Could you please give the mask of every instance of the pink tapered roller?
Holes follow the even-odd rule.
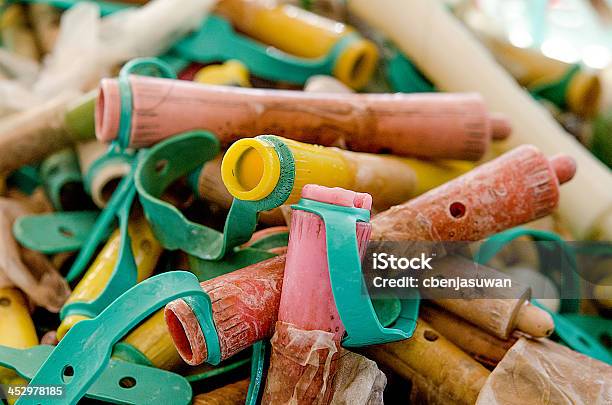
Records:
[[[262,403],[324,404],[329,402],[333,395],[333,384],[341,342],[345,329],[339,317],[331,287],[327,257],[326,234],[323,220],[315,214],[294,208],[278,317],[272,343],[271,361]],[[314,185],[305,185],[301,197],[335,205],[371,209],[372,200],[370,195],[337,188],[330,188]],[[370,224],[359,222],[356,227],[357,239],[361,255],[365,253],[371,229]]]
[[[385,152],[402,155],[470,160],[477,160],[482,157],[492,139],[501,139],[509,135],[510,125],[502,116],[489,114],[482,98],[476,93],[460,94],[441,93],[423,94],[340,94],[215,86],[184,81],[137,76],[130,76],[133,99],[130,145],[137,147],[147,146],[173,135],[192,129],[206,129],[216,134],[225,146],[240,138],[269,133],[308,143],[329,146],[341,140],[352,150],[367,152]],[[120,114],[120,93],[117,79],[103,79],[101,85],[96,110],[96,134],[101,141],[110,141],[118,136]]]
[[[213,318],[219,339],[222,360],[226,359],[264,338],[271,336],[277,316],[285,261],[285,257],[281,256],[264,261],[201,283],[202,288],[210,297],[212,302]],[[169,332],[180,355],[189,365],[199,365],[207,359],[207,344],[197,318],[192,309],[185,301],[180,299],[169,303],[165,309],[165,317]]]
[[[372,239],[394,241],[406,240],[415,241],[476,241],[503,230],[526,223],[549,214],[556,208],[559,200],[559,185],[571,179],[575,173],[576,167],[574,160],[568,156],[560,155],[549,159],[532,145],[523,145],[451,181],[403,204],[391,208],[374,217],[372,221],[373,232]]]

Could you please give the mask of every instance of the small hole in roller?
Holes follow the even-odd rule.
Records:
[[[9,298],[3,297],[1,298],[0,299],[0,306],[5,307],[7,307],[11,305],[11,300]]]
[[[128,389],[135,387],[137,383],[135,378],[127,376],[122,378],[119,381],[119,386],[123,388]]]
[[[459,202],[454,202],[450,205],[449,209],[451,216],[455,218],[461,218],[465,215],[466,209],[465,205],[463,203]]]
[[[434,332],[430,330],[426,330],[424,333],[424,338],[428,341],[433,342],[437,340],[438,339],[438,335]]]

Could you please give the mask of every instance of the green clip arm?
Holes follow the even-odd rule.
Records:
[[[160,198],[167,187],[177,179],[188,174],[215,157],[219,149],[219,143],[213,135],[204,131],[193,131],[166,139],[150,149],[137,168],[135,181],[142,206],[156,236],[164,247],[171,250],[180,249],[197,258],[208,261],[222,259],[237,246],[248,241],[256,228],[258,213],[275,208],[283,204],[290,195],[294,180],[294,162],[290,150],[274,137],[260,137],[278,146],[279,159],[281,163],[281,173],[278,183],[270,195],[259,201],[246,201],[234,199],[226,220],[223,233],[188,220],[178,209]]]
[[[63,319],[70,313],[74,312],[92,317],[96,316],[116,298],[128,289],[137,283],[137,269],[131,245],[131,239],[128,230],[130,211],[136,192],[131,175],[122,180],[126,182],[125,193],[121,190],[124,197],[117,210],[117,216],[119,220],[119,227],[121,238],[117,262],[116,262],[108,282],[101,293],[94,300],[86,302],[77,301],[66,304],[62,309],[59,316]]]
[[[527,236],[538,242],[547,242],[553,244],[551,247],[557,246],[563,251],[563,258],[567,266],[562,266],[560,277],[556,277],[552,272],[560,269],[552,269],[545,266],[541,269],[553,282],[558,283],[557,286],[565,295],[573,297],[578,297],[580,293],[580,281],[577,271],[577,262],[574,250],[561,237],[554,233],[550,232],[520,227],[516,227],[492,236],[484,242],[474,256],[474,261],[480,264],[486,264],[500,251],[508,244],[514,240],[523,236]],[[577,312],[579,308],[580,302],[578,299],[563,299],[561,303],[561,312]],[[541,243],[537,245],[541,265],[546,262],[545,257],[546,245]]]
[[[205,318],[206,325],[204,329],[207,342],[219,342],[212,317],[212,309],[209,296],[202,290],[196,277],[188,272],[174,271],[155,276],[140,283],[124,293],[95,318],[79,322],[68,332],[44,363],[30,382],[31,386],[49,385],[64,386],[65,395],[59,403],[72,405],[77,403],[100,377],[104,370],[108,366],[112,348],[128,331],[169,302],[182,297],[197,297],[199,305],[208,314]],[[35,405],[40,402],[32,398],[21,398],[18,405]],[[69,382],[65,382],[65,372],[69,366],[73,375]],[[209,356],[220,356],[220,353],[209,353]],[[214,350],[215,345],[211,344],[208,350]]]
[[[173,405],[186,405],[192,402],[192,390],[188,380],[174,373],[158,369],[111,359],[108,365],[95,382],[88,390],[85,397],[111,403],[126,404],[153,403],[161,403]],[[37,371],[53,351],[54,346],[39,345],[26,349],[17,349],[0,346],[0,365],[15,370],[19,375],[28,380],[32,379]],[[50,397],[45,400],[63,404],[63,395],[56,398]],[[125,385],[130,383],[135,385]]]
[[[71,212],[57,212],[48,214],[28,215],[17,218],[13,226],[13,235],[20,244],[27,248],[47,254],[52,254],[77,250],[83,246],[90,236],[99,214],[97,211],[75,211]],[[110,235],[111,227],[105,227],[100,230],[100,240],[104,240]]]
[[[303,210],[318,215],[324,221],[326,233],[327,255],[331,285],[338,312],[347,332],[346,336],[342,343],[344,347],[356,347],[386,343],[409,338],[416,327],[416,314],[413,307],[400,314],[393,328],[387,328],[383,327],[375,312],[372,302],[369,298],[361,295],[367,290],[363,279],[355,229],[357,222],[369,222],[369,212],[363,209],[347,207],[342,207],[303,198],[291,208]],[[417,294],[414,299],[418,303]]]
[[[82,177],[79,166],[77,157],[75,152],[72,148],[68,148],[53,154],[43,161],[40,167],[40,174],[46,193],[50,200],[55,210],[61,210],[67,208],[62,206],[62,192],[65,186],[71,183],[82,184]]]
[[[109,234],[109,230],[116,216],[127,206],[131,206],[135,194],[133,182],[134,172],[134,166],[128,175],[122,179],[105,208],[98,217],[92,230],[69,271],[66,277],[70,283],[80,276],[87,266],[99,245],[105,238]]]
[[[179,41],[172,49],[173,54],[188,60],[203,63],[207,63],[237,59],[244,63],[251,72],[260,77],[271,80],[289,82],[297,84],[304,84],[309,77],[319,74],[332,75],[337,60],[342,51],[358,38],[357,34],[350,34],[343,37],[332,49],[329,54],[319,58],[310,59],[297,57],[265,45],[236,33],[229,22],[220,16],[212,14],[207,17],[200,29],[195,33]]]
[[[550,232],[517,227],[494,235],[484,242],[474,256],[475,262],[482,264],[489,262],[501,249],[513,240],[522,236],[528,236],[537,241],[546,241],[558,244],[564,252],[565,259],[571,268],[567,271],[562,272],[560,289],[564,291],[569,290],[572,296],[578,297],[579,291],[579,279],[577,275],[577,263],[573,249],[561,238],[557,234]],[[551,311],[536,300],[532,299],[533,304],[548,312],[553,319],[555,326],[555,335],[572,349],[612,365],[612,357],[606,348],[584,330],[570,321],[566,316]],[[579,299],[561,299],[561,312],[578,313],[579,305]],[[542,256],[543,252],[539,248],[538,253]],[[543,268],[545,273],[551,269]],[[554,281],[557,277],[550,277]]]

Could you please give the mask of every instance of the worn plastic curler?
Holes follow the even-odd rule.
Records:
[[[77,322],[94,316],[109,304],[119,295],[133,285],[152,275],[163,249],[153,235],[151,230],[143,216],[136,216],[129,221],[127,233],[120,234],[127,230],[119,229],[113,234],[75,288],[60,313],[61,323],[57,330],[57,337],[60,341],[67,331]],[[127,246],[123,245],[124,240],[131,244],[131,251],[133,256],[130,260],[126,253]]]
[[[191,399],[191,389],[188,382],[181,377],[168,372],[149,367],[122,362],[110,361],[112,347],[120,338],[141,321],[161,307],[176,298],[189,296],[198,302],[204,313],[210,313],[211,309],[210,299],[200,288],[196,278],[192,274],[184,272],[168,272],[144,281],[123,294],[96,317],[76,324],[50,353],[49,347],[41,346],[36,347],[38,361],[27,364],[23,361],[24,356],[20,353],[2,351],[3,355],[13,359],[2,363],[17,369],[22,375],[30,374],[31,386],[50,385],[63,387],[63,396],[56,401],[47,399],[47,403],[68,404],[75,404],[85,395],[100,399],[112,399],[112,402],[126,403],[140,403],[144,398],[151,399],[144,402],[159,402],[173,404],[188,404]],[[37,404],[41,401],[34,397],[20,398],[19,405]],[[131,379],[131,388],[122,390],[120,380],[127,377]],[[208,332],[216,336],[212,318]],[[168,380],[168,385],[160,384],[160,379]],[[176,387],[169,390],[167,386]]]
[[[475,262],[484,263],[489,261],[506,245],[516,238],[527,236],[538,242],[537,246],[541,264],[546,264],[545,255],[547,246],[554,250],[555,244],[562,250],[562,258],[565,264],[560,269],[543,266],[541,271],[557,284],[559,288],[568,297],[578,297],[580,292],[580,286],[578,274],[578,266],[574,250],[560,237],[555,233],[518,227],[499,233],[486,240],[475,254]],[[579,309],[580,300],[577,298],[561,299],[561,314],[551,311],[536,300],[532,300],[533,304],[549,313],[555,323],[555,336],[572,349],[612,365],[612,355],[609,350],[604,347],[596,337],[589,334],[592,325],[585,329],[581,321],[580,315],[575,314]]]
[[[376,46],[370,41],[363,38],[351,27],[343,23],[326,18],[289,4],[277,4],[239,0],[224,0],[217,5],[216,11],[229,19],[236,29],[257,40],[293,55],[304,58],[328,58],[333,55],[333,66],[330,72],[341,81],[353,88],[359,89],[367,84],[374,71],[378,57]]]
[[[54,208],[58,210],[71,211],[87,205],[87,198],[84,192],[81,174],[76,154],[72,148],[67,148],[51,155],[42,162],[40,168],[40,174],[46,193]]]

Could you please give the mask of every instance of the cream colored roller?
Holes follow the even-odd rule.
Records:
[[[612,240],[612,177],[609,169],[595,159],[576,141],[569,136],[537,102],[533,100],[493,58],[445,8],[441,2],[428,0],[382,0],[378,1],[362,0],[350,0],[349,9],[374,27],[387,34],[435,84],[440,89],[447,91],[476,91],[481,93],[490,109],[504,113],[511,121],[513,134],[501,147],[507,150],[520,144],[531,143],[537,146],[546,154],[550,156],[560,153],[570,154],[576,161],[579,169],[574,180],[562,190],[559,211],[562,218],[577,239],[594,238],[606,240]]]
[[[106,205],[119,182],[125,175],[129,173],[131,166],[129,162],[119,156],[117,157],[105,159],[93,165],[97,160],[105,154],[110,145],[97,141],[91,141],[77,144],[77,153],[82,174],[85,180],[87,189],[91,196],[93,201],[98,207],[102,208]]]

